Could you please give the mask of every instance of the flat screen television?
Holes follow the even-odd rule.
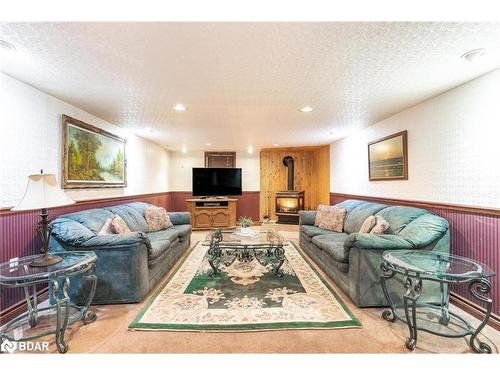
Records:
[[[242,173],[241,168],[193,168],[192,176],[193,196],[227,196],[242,195]]]

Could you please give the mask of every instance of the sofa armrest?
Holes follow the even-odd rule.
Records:
[[[316,211],[299,211],[299,225],[314,225],[316,215]]]
[[[399,235],[387,234],[381,234],[381,235],[366,233],[351,233],[344,242],[344,248],[347,250],[354,246],[360,249],[391,250],[400,249],[413,249],[417,248],[417,245],[411,241]]]
[[[173,225],[191,224],[191,216],[190,212],[169,212],[168,214]]]
[[[59,242],[53,235],[50,240],[51,252],[56,253],[67,251],[94,251],[97,256],[96,268],[97,286],[93,302],[99,304],[139,302],[146,296],[149,290],[148,247],[149,241],[142,232],[133,232],[128,234],[95,236],[90,240],[78,245]],[[89,285],[84,276],[78,275],[71,280],[72,286],[69,291],[72,302],[84,305],[89,293]]]

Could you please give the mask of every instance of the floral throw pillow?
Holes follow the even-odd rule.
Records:
[[[149,232],[154,232],[169,228],[169,227],[173,226],[169,216],[164,208],[160,207],[152,207],[150,208],[146,208],[144,211],[146,221],[148,224]]]
[[[370,233],[373,234],[382,234],[386,232],[389,227],[389,223],[382,217],[377,215],[375,216],[376,222],[375,226],[371,229]]]
[[[108,218],[101,229],[98,233],[97,235],[105,235],[114,234],[112,223],[113,219],[112,218]]]
[[[316,213],[314,225],[317,226],[321,225],[320,224],[332,209],[335,206],[322,205],[318,205],[318,208]]]
[[[321,221],[318,226],[319,228],[331,230],[337,232],[342,232],[343,230],[344,219],[346,214],[346,209],[333,206],[322,217]]]
[[[370,233],[370,232],[376,224],[376,219],[374,215],[369,215],[364,221],[359,231],[359,233]]]
[[[118,215],[116,215],[111,222],[111,225],[115,233],[119,234],[130,233],[131,231],[130,229],[124,220]]]

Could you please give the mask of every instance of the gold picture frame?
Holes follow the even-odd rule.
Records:
[[[62,188],[67,189],[90,188],[115,188],[127,186],[126,140],[102,129],[63,114],[62,119]]]
[[[372,142],[368,143],[368,159],[369,181],[375,181],[402,180],[408,180],[408,164],[407,141],[407,131],[405,130],[377,140]]]

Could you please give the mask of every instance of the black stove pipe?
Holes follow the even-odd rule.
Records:
[[[289,156],[286,156],[283,160],[283,164],[287,167],[288,171],[287,172],[287,190],[289,191],[293,191],[294,189],[294,161],[293,157]]]

